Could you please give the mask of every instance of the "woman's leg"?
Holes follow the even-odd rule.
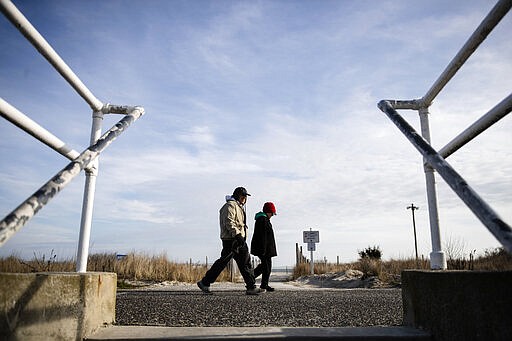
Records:
[[[262,269],[262,273],[261,288],[265,288],[268,287],[269,280],[271,271],[271,259],[270,257],[266,257],[261,259],[261,265],[263,265]]]

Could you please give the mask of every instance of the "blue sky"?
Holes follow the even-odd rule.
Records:
[[[315,259],[356,261],[358,250],[378,244],[385,259],[413,257],[414,247],[411,212],[405,208],[413,202],[417,206],[416,219],[419,252],[427,257],[431,249],[423,169],[420,155],[376,106],[381,99],[415,99],[423,96],[494,5],[491,1],[84,1],[13,1],[101,102],[145,107],[146,114],[101,155],[90,247],[91,252],[166,254],[170,260],[202,262],[215,260],[220,254],[218,210],[236,186],[245,186],[251,194],[247,207],[249,227],[253,229],[253,217],[267,200],[275,203],[279,214],[272,219],[279,249],[275,265],[293,265],[295,243],[302,245],[302,231],[312,229],[321,231]],[[0,81],[1,97],[80,152],[88,146],[92,110],[32,47],[3,15],[0,19]],[[431,106],[432,145],[438,150],[509,94],[512,87],[512,15],[507,15]],[[447,160],[508,223],[512,222],[512,123],[510,114]],[[5,120],[0,120],[0,212],[5,216],[68,163],[64,157],[30,137]],[[76,256],[85,175],[79,176],[0,249],[0,256],[15,254],[24,257],[54,253],[62,259]],[[442,241],[446,246],[480,253],[500,244],[438,177],[439,204]],[[419,131],[419,117],[414,111],[401,112]],[[119,116],[106,116],[104,131],[119,120]]]

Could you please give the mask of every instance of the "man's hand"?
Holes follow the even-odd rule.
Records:
[[[238,253],[240,248],[244,246],[245,242],[245,241],[241,234],[237,234],[233,242],[232,247],[233,252]]]

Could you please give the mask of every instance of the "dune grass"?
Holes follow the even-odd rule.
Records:
[[[393,259],[385,261],[378,259],[364,258],[352,263],[336,264],[321,262],[315,263],[314,270],[315,274],[321,274],[331,272],[341,272],[350,269],[362,271],[364,277],[375,276],[385,283],[400,283],[400,276],[402,271],[411,269],[430,270],[430,263],[428,259],[419,259],[417,263],[414,258],[404,259]],[[496,271],[512,271],[512,255],[508,253],[502,248],[497,248],[484,251],[484,255],[475,258],[472,254],[467,258],[463,257],[457,258],[449,258],[447,261],[448,270]],[[293,279],[310,273],[310,263],[302,263],[294,268]]]
[[[192,283],[197,281],[202,278],[207,269],[206,264],[192,263],[182,263],[170,261],[165,253],[157,255],[150,255],[142,253],[130,253],[119,259],[115,253],[102,253],[100,254],[93,254],[89,256],[87,266],[87,271],[92,272],[113,272],[117,274],[119,281],[131,280],[161,282],[166,281],[188,282]],[[14,255],[8,257],[0,258],[0,272],[20,273],[37,272],[74,272],[76,267],[75,260],[71,259],[63,260],[59,260],[54,256],[52,251],[50,257],[43,256],[39,257],[34,256],[32,260],[24,260]],[[226,268],[219,277],[218,281],[228,281],[231,277],[230,272]]]
[[[201,279],[208,267],[204,264],[188,262],[184,263],[170,261],[165,253],[154,255],[133,252],[119,259],[114,253],[93,254],[89,256],[87,271],[113,272],[117,274],[119,282],[127,286],[126,281],[144,281],[155,282],[172,281],[193,283]],[[365,277],[376,276],[385,283],[399,283],[401,271],[408,269],[430,269],[429,259],[422,259],[417,262],[413,259],[393,259],[385,261],[368,258],[363,258],[356,262],[337,264],[323,262],[315,263],[314,269],[316,274],[345,271],[351,269],[362,271]],[[73,259],[59,260],[52,250],[49,256],[43,255],[38,258],[35,254],[32,260],[24,260],[14,255],[7,257],[0,258],[0,272],[20,273],[35,272],[75,272],[75,263]],[[482,270],[495,271],[512,270],[512,256],[502,248],[486,250],[484,255],[476,258],[470,255],[468,259],[464,258],[448,259],[448,270]],[[303,263],[294,267],[293,279],[310,273],[310,267],[308,263]],[[227,268],[219,276],[218,281],[230,281],[233,275]]]

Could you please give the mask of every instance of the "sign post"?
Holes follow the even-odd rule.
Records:
[[[311,253],[310,262],[310,274],[314,275],[314,266],[313,253],[316,249],[316,243],[319,243],[319,231],[313,231],[312,232],[311,227],[309,231],[303,231],[303,242],[308,244],[308,249]]]

